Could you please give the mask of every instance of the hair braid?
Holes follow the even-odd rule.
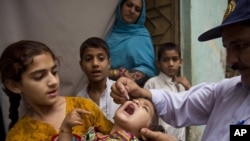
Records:
[[[9,125],[9,130],[11,129],[18,120],[19,118],[18,108],[20,104],[21,96],[18,94],[13,93],[10,91],[6,89],[4,89],[5,92],[9,98],[10,105],[9,110],[9,118],[11,121]]]

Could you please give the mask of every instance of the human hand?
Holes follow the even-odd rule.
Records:
[[[76,108],[72,110],[65,118],[61,126],[61,129],[65,130],[69,132],[71,131],[73,126],[77,125],[81,125],[82,124],[82,120],[84,115],[88,115],[92,114],[90,112],[79,108]]]
[[[136,82],[130,79],[125,77],[122,77],[118,79],[115,84],[113,84],[111,88],[111,92],[110,94],[114,101],[115,102],[119,104],[123,104],[128,99],[126,95],[128,94],[130,98],[143,97],[149,97],[147,98],[151,99],[151,93],[147,90],[140,87],[136,84]]]
[[[142,128],[141,131],[141,133],[143,140],[152,141],[150,140],[155,141],[177,141],[177,138],[172,135],[163,133],[164,132],[156,131],[152,131],[146,128]]]
[[[191,85],[187,79],[186,77],[177,77],[176,80],[177,82],[182,84],[185,88],[187,91],[191,86]]]
[[[132,80],[135,80],[131,75],[129,71],[128,70],[124,68],[120,68],[119,71],[119,77],[122,77],[123,76],[128,78]]]

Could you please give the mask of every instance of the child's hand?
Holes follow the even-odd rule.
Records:
[[[61,129],[66,130],[70,132],[71,131],[73,126],[77,125],[81,125],[82,123],[83,116],[87,114],[88,115],[92,114],[88,111],[78,108],[75,109],[73,109],[65,118],[61,126]]]
[[[187,77],[177,77],[177,79],[176,79],[178,83],[180,83],[184,86],[187,91],[191,86],[189,82],[186,78]]]

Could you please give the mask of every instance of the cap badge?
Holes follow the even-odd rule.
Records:
[[[229,16],[231,12],[233,12],[236,6],[236,4],[235,0],[231,0],[227,7],[226,11],[223,18],[223,21]]]

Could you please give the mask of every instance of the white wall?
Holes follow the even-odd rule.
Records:
[[[203,82],[215,82],[220,80],[225,77],[225,61],[226,54],[225,50],[222,45],[221,38],[205,42],[199,42],[198,37],[199,35],[215,26],[219,25],[222,21],[223,16],[227,6],[227,0],[208,0],[204,1],[200,0],[181,0],[181,17],[180,21],[181,27],[181,42],[182,52],[184,63],[182,70],[182,75],[187,76],[193,85]],[[200,141],[205,126],[193,126],[189,132],[188,141]]]
[[[56,54],[60,56],[61,62],[60,74],[61,82],[61,95],[75,95],[82,85],[86,81],[85,76],[81,71],[79,65],[79,49],[82,42],[89,37],[93,36],[104,37],[114,20],[114,13],[118,0],[45,0],[0,0],[0,20],[1,18],[0,27],[0,54],[5,47],[11,43],[24,39],[40,41],[46,44],[53,49]],[[8,111],[8,99],[5,95],[1,95],[1,103],[4,112],[5,124],[6,130],[9,123],[7,115]]]

